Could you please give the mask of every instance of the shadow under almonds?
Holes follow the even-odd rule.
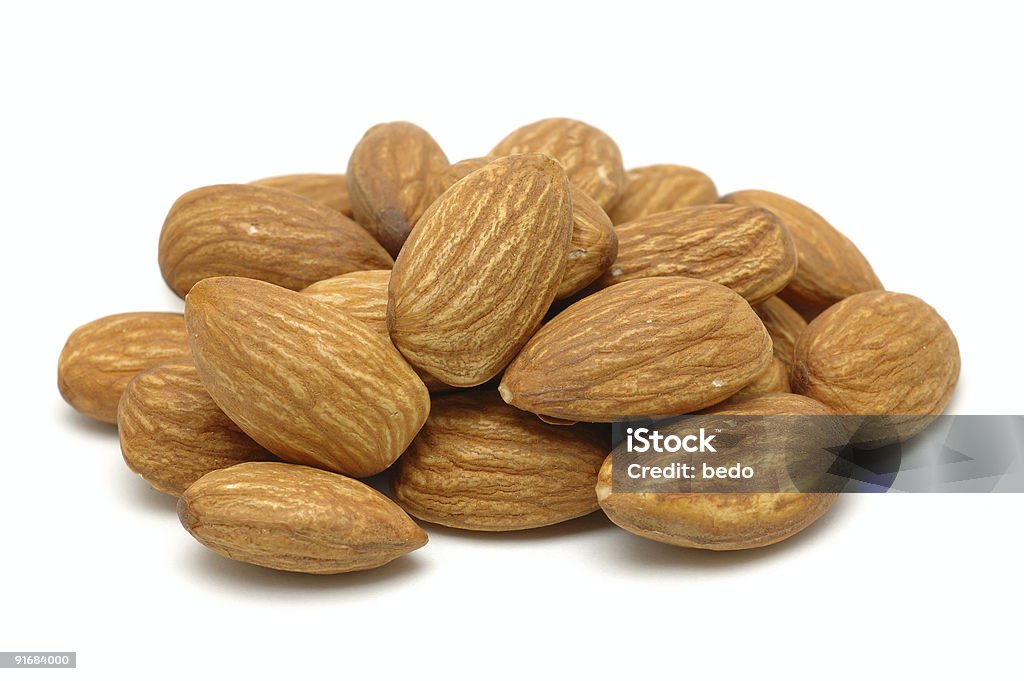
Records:
[[[438,536],[450,537],[483,543],[508,543],[555,540],[572,536],[601,532],[612,532],[617,530],[604,513],[597,511],[585,516],[548,526],[531,529],[508,531],[481,531],[452,528],[416,519],[431,537]]]
[[[639,537],[623,530],[618,550],[609,553],[608,563],[629,570],[642,570],[663,571],[671,569],[686,570],[713,570],[717,572],[742,569],[758,564],[766,564],[787,554],[805,548],[819,539],[818,535],[835,530],[834,524],[843,522],[842,517],[846,512],[846,505],[841,495],[829,511],[809,527],[795,535],[778,543],[758,548],[729,551],[717,551],[674,546]]]
[[[57,408],[60,413],[58,419],[63,423],[81,433],[97,438],[106,438],[116,441],[118,437],[117,425],[99,421],[81,414],[61,400]]]
[[[153,488],[140,477],[132,474],[127,480],[121,482],[124,494],[133,509],[138,509],[153,514],[177,516],[176,510],[178,498],[174,496],[161,492]]]

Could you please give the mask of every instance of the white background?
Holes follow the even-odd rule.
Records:
[[[105,678],[143,674],[207,678],[230,671],[279,676],[291,669],[341,678],[643,677],[656,671],[680,678],[795,675],[816,677],[1014,675],[1019,643],[1021,496],[849,496],[812,530],[774,548],[728,555],[691,552],[644,541],[611,526],[598,515],[545,531],[485,537],[431,527],[428,547],[377,572],[326,577],[281,574],[227,561],[202,548],[180,528],[171,500],[151,490],[124,467],[113,428],[89,423],[59,400],[54,369],[64,338],[77,325],[120,310],[179,310],[182,303],[165,288],[156,265],[156,240],[166,211],[178,194],[198,186],[290,172],[343,172],[351,146],[375,122],[407,118],[429,129],[454,160],[484,153],[510,129],[544,116],[573,116],[596,124],[617,139],[628,166],[675,161],[709,172],[723,192],[754,187],[777,190],[810,204],[856,241],[889,288],[922,295],[946,317],[962,344],[963,371],[953,413],[1024,413],[1019,326],[1023,51],[1012,3],[739,5],[719,4],[546,2],[329,6],[187,3],[166,4],[28,3],[0,10],[3,326],[3,463],[0,472],[0,650],[77,650],[79,670],[35,674]]]

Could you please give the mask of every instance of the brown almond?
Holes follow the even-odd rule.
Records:
[[[263,280],[289,289],[298,290],[316,281],[355,270],[390,268],[393,263],[390,257],[364,229],[334,209],[289,191],[256,185],[215,185],[188,192],[177,200],[167,215],[160,238],[159,261],[165,281],[182,298],[197,281],[213,276],[240,276]]]
[[[695,411],[726,399],[763,372],[772,359],[771,339],[750,306],[738,294],[714,282],[678,277],[657,277],[626,282],[592,294],[567,308],[534,335],[506,371],[498,388],[505,401],[521,409],[565,420],[605,422],[628,416],[669,416]]]
[[[771,394],[790,392],[789,377],[789,368],[784,361],[775,355],[766,369],[731,397],[719,404],[715,408],[723,408],[758,397]]]
[[[925,428],[949,403],[959,376],[960,358],[957,341],[946,321],[929,305],[917,297],[899,293],[874,291],[854,295],[831,307],[812,321],[798,339],[790,381],[794,391],[815,399],[839,414],[858,416],[879,416],[888,418],[869,420],[858,435],[859,444],[882,444],[911,437]]]
[[[796,248],[799,265],[795,274],[786,288],[779,296],[807,318],[812,318],[831,305],[856,293],[884,288],[866,259],[852,242],[813,210],[789,198],[766,191],[748,190],[732,193],[722,197],[722,201],[731,204],[752,206],[769,210],[781,219],[791,234]]]
[[[607,134],[597,128],[580,121],[566,118],[550,118],[537,121],[517,129],[504,138],[491,152],[490,156],[503,156],[526,153],[542,153],[554,158],[562,164],[570,181],[595,200],[606,210],[614,205],[626,183],[626,177],[619,148]]]
[[[434,179],[448,167],[448,160],[440,146],[425,130],[409,122],[393,122],[376,125],[368,130],[353,151],[349,161],[347,179],[355,220],[366,228],[393,257],[397,256],[412,229],[426,209],[440,193]]]
[[[392,341],[412,365],[451,385],[465,387],[481,384],[500,372],[538,327],[560,286],[572,232],[572,211],[568,180],[557,162],[538,153],[501,158],[459,181],[441,196],[422,217],[395,264],[389,286],[388,323]]]
[[[186,488],[207,473],[243,462],[274,459],[272,455],[241,431],[219,408],[202,385],[192,361],[172,361],[144,371],[130,381],[123,394],[118,408],[117,423],[122,454],[128,467],[157,490],[179,497]]]
[[[118,403],[127,384],[139,372],[172,359],[189,358],[190,353],[186,337],[183,315],[176,313],[137,312],[113,315],[99,319],[79,327],[69,336],[58,361],[58,387],[63,398],[78,411],[92,418],[109,423],[116,423]]]
[[[772,296],[787,285],[797,268],[797,258],[792,239],[782,222],[769,211],[748,207],[712,204],[654,214],[615,227],[620,242],[617,260],[599,282],[604,286],[640,278],[663,276],[685,276],[716,282],[736,291],[754,305]]]
[[[657,213],[700,205],[716,203],[718,199],[718,191],[712,180],[702,172],[686,166],[666,164],[660,164],[630,169],[626,174],[626,184],[622,194],[609,213],[613,224],[618,225]]]
[[[791,367],[793,363],[793,351],[798,338],[807,325],[806,320],[795,310],[779,297],[775,296],[768,299],[755,306],[755,311],[761,319],[772,339],[775,356],[783,361],[787,367]]]
[[[493,390],[476,390],[436,398],[426,424],[403,455],[394,485],[394,499],[412,516],[449,527],[487,531],[520,530],[550,525],[591,513],[598,508],[594,489],[599,469],[610,447],[610,434],[592,425],[565,427],[544,424],[530,414],[506,405]]]
[[[265,282],[233,277],[204,279],[194,287],[186,299],[185,317],[189,340],[201,381],[219,407],[248,435],[285,461],[317,466],[355,477],[372,475],[385,469],[399,456],[425,421],[430,406],[426,388],[395,348],[370,327],[333,306]]]
[[[337,474],[303,466],[271,462],[241,464],[209,473],[188,488],[178,501],[178,515],[182,524],[200,543],[228,558],[273,569],[314,574],[335,574],[379,567],[426,544],[427,536],[402,510],[385,496],[362,483]]]
[[[250,182],[252,184],[280,189],[301,195],[311,200],[326,205],[350,218],[354,217],[345,174],[304,173],[276,176],[264,178]]]

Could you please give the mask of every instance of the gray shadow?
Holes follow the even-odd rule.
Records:
[[[155,489],[139,476],[133,473],[126,466],[124,471],[130,479],[120,479],[117,484],[121,488],[122,496],[133,510],[140,510],[148,514],[165,516],[169,515],[176,516],[177,497],[159,491]],[[127,476],[118,476],[122,478]]]
[[[98,438],[103,437],[117,439],[118,435],[116,425],[103,422],[93,419],[78,412],[65,402],[61,401],[58,407],[60,413],[58,420],[78,432]]]
[[[415,519],[431,536],[442,536],[481,542],[504,543],[557,540],[569,536],[614,531],[614,526],[602,512],[596,511],[588,515],[552,525],[533,529],[506,531],[482,531],[453,528]]]

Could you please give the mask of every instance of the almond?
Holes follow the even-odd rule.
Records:
[[[399,505],[416,518],[447,526],[471,530],[498,531],[529,529],[553,524],[591,513],[598,508],[594,490],[598,471],[610,447],[610,434],[590,424],[571,427],[546,425],[529,414],[505,405],[496,392],[475,390],[436,398],[427,422],[401,459],[399,473],[394,482],[394,496]]]
[[[95,419],[109,423],[116,423],[118,403],[127,384],[139,372],[171,359],[189,357],[190,353],[186,338],[184,321],[181,314],[173,313],[140,312],[113,315],[99,319],[77,328],[69,337],[61,353],[58,364],[58,387],[63,398],[78,411]]]
[[[570,183],[573,215],[572,235],[565,268],[556,298],[561,299],[567,298],[584,289],[606,272],[615,259],[618,249],[618,239],[610,220],[600,205],[572,183]],[[496,159],[484,157],[461,161],[452,165],[439,181],[446,189],[463,177]]]
[[[219,407],[248,435],[285,461],[317,466],[356,477],[367,476],[384,470],[399,456],[425,421],[430,406],[426,388],[396,350],[377,332],[334,306],[265,282],[233,277],[204,279],[194,287],[186,299],[185,317],[189,340],[201,381]]]
[[[614,459],[621,450],[617,450],[604,461],[596,489],[601,507],[614,523],[636,535],[676,546],[716,550],[739,550],[770,545],[790,537],[816,522],[835,502],[839,494],[828,492],[638,492],[617,492],[612,485]],[[780,452],[799,457],[791,448],[804,448],[809,456],[845,440],[845,433],[838,419],[832,418],[826,408],[810,399],[794,395],[769,395],[715,411],[715,424],[730,415],[778,417],[795,416],[812,417],[800,433],[809,437],[789,438],[785,421],[767,430],[762,419],[738,421],[733,430],[739,432],[749,423],[757,437],[740,438],[740,444],[729,450],[730,460],[766,462],[764,454],[776,455]],[[692,422],[685,420],[686,427],[692,432]],[[779,467],[786,466],[784,458]]]
[[[491,156],[503,156],[526,153],[542,153],[554,158],[562,164],[570,181],[595,200],[606,210],[614,205],[626,183],[626,177],[619,148],[609,136],[597,128],[580,121],[566,118],[551,118],[541,120],[517,129],[504,138],[491,152]]]
[[[342,573],[379,567],[426,544],[427,536],[399,507],[383,495],[362,483],[337,474],[303,466],[271,462],[241,464],[207,474],[187,489],[178,501],[178,516],[183,526],[202,544],[228,558],[279,570],[316,574]]]
[[[249,182],[251,184],[280,189],[304,196],[309,199],[326,205],[350,218],[354,217],[348,190],[346,176],[342,174],[329,174],[307,173],[305,174],[293,174],[269,177]]]
[[[807,323],[801,315],[784,301],[776,296],[763,301],[754,308],[764,324],[772,340],[775,356],[784,362],[787,367],[791,367],[793,363],[793,352],[797,339],[806,327]]]
[[[203,386],[192,361],[172,361],[144,371],[131,380],[122,395],[117,414],[117,423],[122,454],[128,467],[157,490],[179,497],[186,488],[207,473],[243,462],[273,459],[272,455],[241,431],[217,406]]]
[[[702,172],[685,166],[666,164],[661,164],[630,169],[626,174],[626,184],[622,194],[608,214],[615,226],[657,213],[700,205],[716,203],[718,199],[718,191],[712,180]]]
[[[370,270],[350,273],[315,283],[301,292],[320,301],[336,305],[345,312],[381,334],[384,339],[391,343],[387,325],[387,313],[388,287],[391,274],[390,270]],[[425,372],[416,369],[417,374],[431,392],[440,392],[452,390],[452,386],[447,385]]]
[[[778,393],[790,393],[789,374],[789,367],[776,355],[765,370],[731,397],[719,404],[714,408],[723,408],[761,396]]]
[[[861,444],[882,444],[911,437],[925,428],[949,403],[959,376],[960,359],[957,341],[945,320],[927,303],[911,295],[880,291],[854,295],[833,306],[817,317],[800,336],[794,351],[794,363],[790,379],[794,391],[815,399],[839,414],[881,416],[886,419],[869,419],[857,437]]]
[[[552,417],[574,421],[610,422],[620,417],[677,415],[701,409],[726,399],[763,372],[772,360],[771,338],[749,305],[736,293],[716,283],[680,277],[658,277],[625,282],[583,298],[546,324],[527,344],[506,371],[498,388],[505,401],[518,408]]]
[[[748,190],[732,193],[723,197],[722,202],[756,207],[770,210],[784,222],[795,243],[799,264],[796,273],[780,297],[806,317],[811,318],[836,302],[856,293],[884,288],[866,259],[851,241],[815,212],[794,200],[766,191]]]
[[[172,290],[183,298],[197,281],[214,276],[239,276],[255,278],[296,290],[323,279],[355,270],[390,268],[393,263],[390,257],[368,233],[344,215],[322,204],[284,190],[254,185],[215,185],[188,192],[176,201],[166,218],[160,238],[159,257],[161,272]]]
[[[412,365],[451,385],[466,387],[481,384],[500,372],[538,327],[559,288],[572,232],[572,210],[568,181],[558,163],[538,153],[501,158],[466,176],[442,195],[422,217],[397,260],[389,286],[388,323],[393,342]]]
[[[611,269],[601,279],[601,285],[607,286],[637,278],[663,276],[686,276],[715,282],[732,289],[754,304],[769,298],[784,288],[797,269],[797,258],[792,239],[782,222],[769,211],[746,207],[714,204],[659,213],[619,225],[616,229],[619,239],[618,257]]]
[[[365,227],[392,256],[396,257],[413,227],[427,208],[440,193],[435,179],[449,164],[446,156],[435,140],[422,128],[407,122],[392,122],[377,125],[368,130],[353,151],[349,161],[347,178],[354,216],[357,222]]]

